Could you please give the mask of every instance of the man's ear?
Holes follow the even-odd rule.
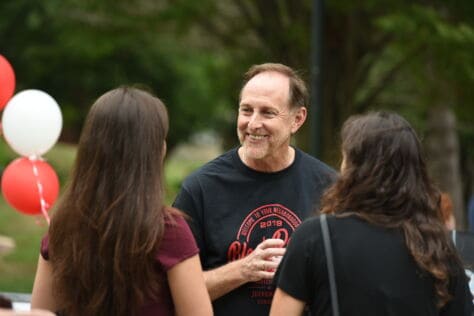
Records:
[[[291,129],[292,134],[296,133],[303,124],[305,122],[307,115],[307,111],[306,107],[301,107],[295,110],[294,111],[294,116]]]

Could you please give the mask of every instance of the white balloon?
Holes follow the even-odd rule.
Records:
[[[54,146],[58,139],[62,128],[62,116],[61,111],[56,101],[48,94],[39,90],[31,89],[22,91],[13,96],[7,104],[4,110],[2,118],[2,126],[4,135],[7,142],[14,151],[23,156],[41,156]]]

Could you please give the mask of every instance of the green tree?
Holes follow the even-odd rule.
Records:
[[[170,113],[171,127],[168,143],[170,149],[179,141],[185,139],[196,130],[218,126],[225,114],[221,109],[227,101],[227,96],[218,87],[215,78],[221,63],[226,61],[209,51],[200,51],[186,41],[180,40],[178,33],[169,22],[169,17],[162,5],[156,5],[151,1],[139,1],[132,3],[125,1],[93,1],[57,0],[39,1],[20,0],[1,2],[0,7],[0,40],[3,54],[11,61],[17,76],[17,91],[29,88],[41,89],[52,95],[60,104],[65,121],[62,140],[76,142],[78,137],[84,117],[90,105],[100,94],[121,84],[139,84],[157,94],[167,105]]]

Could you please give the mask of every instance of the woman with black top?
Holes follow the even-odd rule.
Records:
[[[440,194],[428,177],[420,143],[415,132],[408,122],[398,115],[392,113],[378,112],[349,118],[342,128],[342,149],[343,159],[340,178],[323,196],[321,213],[327,214],[334,262],[335,276],[340,315],[378,316],[385,315],[420,316],[436,315],[472,316],[472,299],[463,267],[440,217]],[[332,315],[328,272],[319,216],[305,221],[293,235],[276,277],[277,290],[274,297],[270,315],[300,315],[307,309],[313,316]]]

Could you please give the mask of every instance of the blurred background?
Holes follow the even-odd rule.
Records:
[[[16,73],[16,92],[26,89],[40,89],[53,96],[61,107],[64,123],[59,143],[45,157],[58,173],[62,187],[66,183],[85,115],[95,98],[120,84],[136,84],[153,92],[163,100],[169,109],[171,126],[168,142],[169,154],[166,162],[168,202],[172,202],[183,178],[193,170],[225,150],[237,145],[235,127],[238,99],[243,73],[254,63],[281,62],[298,70],[311,87],[312,100],[309,119],[295,141],[296,145],[337,168],[340,161],[338,133],[341,124],[349,115],[378,109],[393,110],[406,117],[422,136],[431,174],[441,189],[452,197],[457,229],[468,230],[468,205],[474,191],[474,1],[470,0],[377,0],[272,0],[10,0],[0,1],[0,53],[9,60]],[[8,236],[13,244],[0,255],[0,292],[30,292],[35,271],[40,239],[47,229],[45,219],[21,215],[0,199],[0,235]],[[4,169],[16,156],[2,139],[0,143],[0,166]]]

